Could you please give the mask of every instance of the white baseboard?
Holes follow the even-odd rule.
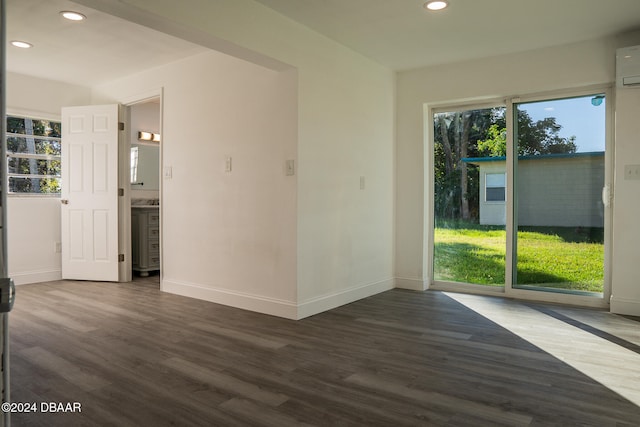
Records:
[[[25,272],[10,272],[9,277],[14,280],[15,285],[20,285],[53,281],[62,280],[62,275],[61,270],[39,270],[41,271]]]
[[[298,304],[298,320],[359,300],[394,288],[394,279],[387,279],[373,283],[350,288],[335,293],[313,298]]]
[[[610,300],[610,311],[613,313],[627,315],[636,316],[640,316],[640,300],[634,300],[621,298],[617,298],[613,295]]]
[[[299,304],[289,301],[281,300],[250,294],[237,292],[224,289],[206,287],[197,284],[181,282],[169,279],[163,279],[161,286],[161,290],[166,292],[257,312],[270,315],[297,320],[323,312],[393,288],[394,280],[390,279],[351,288],[338,292],[314,298]]]
[[[169,279],[163,279],[161,285],[161,290],[166,292],[216,303],[261,313],[291,319],[297,319],[297,313],[296,304],[290,301],[274,299],[257,295],[237,292],[218,288],[207,287],[197,284],[180,282]]]
[[[410,290],[423,291],[428,289],[428,283],[421,279],[409,278],[405,278],[395,277],[395,287],[397,288]]]

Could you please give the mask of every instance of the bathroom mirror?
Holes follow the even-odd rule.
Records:
[[[131,144],[131,188],[135,190],[159,190],[159,145],[138,144]]]

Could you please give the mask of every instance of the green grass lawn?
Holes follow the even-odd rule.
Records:
[[[527,227],[526,231],[518,231],[518,263],[517,284],[534,285],[545,287],[594,292],[603,292],[603,276],[604,248],[601,229]],[[452,227],[439,227],[435,229],[435,254],[434,275],[436,280],[440,280],[496,286],[503,286],[505,282],[505,259],[506,231],[493,227],[486,227],[470,224],[464,224]]]

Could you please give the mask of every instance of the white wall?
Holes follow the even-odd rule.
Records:
[[[60,199],[56,197],[31,197],[9,196],[7,213],[8,231],[8,264],[9,274],[17,284],[33,283],[52,280],[61,279],[61,255],[55,251],[55,244],[60,241]],[[51,119],[60,119],[60,111],[63,106],[82,105],[90,103],[91,94],[88,88],[7,72],[7,113]]]
[[[94,88],[94,103],[100,103],[119,100],[140,92],[163,88],[162,154],[163,166],[172,169],[172,179],[163,179],[161,196],[162,262],[162,288],[167,291],[280,315],[295,316],[296,286],[296,176],[285,176],[285,159],[296,159],[295,119],[296,85],[295,73],[279,73],[215,52],[209,52]],[[226,160],[232,158],[232,172],[225,172]]]
[[[427,275],[427,260],[431,255],[426,240],[425,218],[431,204],[431,192],[425,183],[430,178],[426,173],[425,131],[424,116],[425,106],[461,103],[491,99],[600,85],[613,84],[615,79],[615,48],[640,43],[638,34],[629,33],[617,38],[602,39],[587,42],[422,69],[399,73],[397,81],[397,229],[396,269],[400,286],[416,288],[426,287],[431,280]],[[633,285],[635,290],[626,294],[640,300],[637,288],[637,275],[631,271],[637,262],[624,259],[625,268],[615,259],[619,254],[638,253],[633,243],[640,238],[640,224],[635,219],[635,209],[622,211],[620,207],[632,200],[639,200],[631,187],[615,188],[612,292],[614,296]],[[640,156],[640,144],[621,144],[615,141],[616,173],[620,173],[621,160]],[[637,117],[637,106],[629,106],[627,112]],[[616,229],[625,234],[625,239],[616,238]]]
[[[292,113],[297,115],[297,162],[296,240],[296,276],[290,283],[296,283],[292,290],[271,290],[264,284],[240,284],[246,277],[239,273],[233,289],[238,292],[259,292],[271,298],[282,299],[285,306],[291,302],[296,317],[303,317],[393,287],[394,227],[394,73],[387,69],[251,0],[161,2],[145,0],[126,0],[117,4],[100,0],[81,0],[82,3],[224,51],[281,71],[293,67],[297,72],[297,106]],[[235,118],[245,126],[261,126],[260,118],[239,112]],[[211,93],[206,109],[217,102],[218,92]],[[365,190],[360,190],[360,176],[365,176]],[[245,75],[237,73],[232,81],[241,81]],[[269,256],[263,256],[261,262],[271,263]],[[193,277],[198,285],[204,278]],[[238,105],[227,103],[227,109]],[[227,94],[223,86],[218,91]]]
[[[638,212],[640,212],[640,181],[625,179],[624,169],[625,165],[640,165],[640,88],[625,88],[617,90],[616,96],[616,160],[617,166],[615,174],[613,227],[614,235],[614,243],[612,268],[613,284],[611,300],[611,310],[616,313],[640,316],[640,281],[639,277],[640,253],[637,246],[640,239],[640,221],[638,221]]]

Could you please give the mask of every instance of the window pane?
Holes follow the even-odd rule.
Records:
[[[11,174],[38,175],[48,175],[61,176],[61,167],[60,160],[29,159],[9,157],[8,160],[8,173]]]
[[[25,119],[20,117],[13,117],[9,116],[7,119],[7,133],[26,134],[25,125]]]
[[[61,161],[61,124],[57,122],[21,117],[8,116],[7,121],[7,130],[6,141],[7,151],[9,155],[6,160],[9,176],[9,192],[14,193],[58,193],[60,189]],[[23,177],[14,175],[29,175]]]
[[[60,178],[33,178],[9,177],[8,180],[10,193],[22,193],[45,194],[55,194],[60,193]]]
[[[61,138],[61,123],[46,120],[42,120],[20,117],[7,116],[7,133],[25,134],[30,135],[52,137]]]
[[[517,253],[514,287],[541,290],[554,290],[564,292],[589,292],[599,296],[603,292],[604,272],[604,210],[601,193],[605,180],[605,134],[606,112],[604,95],[596,94],[591,96],[523,104],[518,104],[516,110],[517,119],[516,134],[518,157],[516,165],[517,186],[516,191]]]
[[[503,187],[497,187],[493,188],[487,187],[486,190],[486,201],[489,202],[493,201],[494,202],[498,201],[503,202],[505,201],[505,188]]]
[[[32,154],[55,155],[61,155],[61,140],[50,140],[38,138],[7,136],[7,151],[11,153],[27,153]]]
[[[137,183],[138,167],[138,155],[139,151],[138,148],[140,147],[134,146],[136,147],[131,147],[130,158],[130,183]]]
[[[500,174],[492,173],[487,173],[486,176],[486,186],[489,187],[505,187],[506,185],[506,177],[505,173],[498,173]]]
[[[485,187],[484,179],[487,170],[504,177],[506,141],[504,107],[483,109],[447,112],[434,114],[434,207],[435,213],[434,236],[434,280],[495,286],[503,286],[505,279],[506,236],[505,231],[506,204],[487,204],[483,194]]]

